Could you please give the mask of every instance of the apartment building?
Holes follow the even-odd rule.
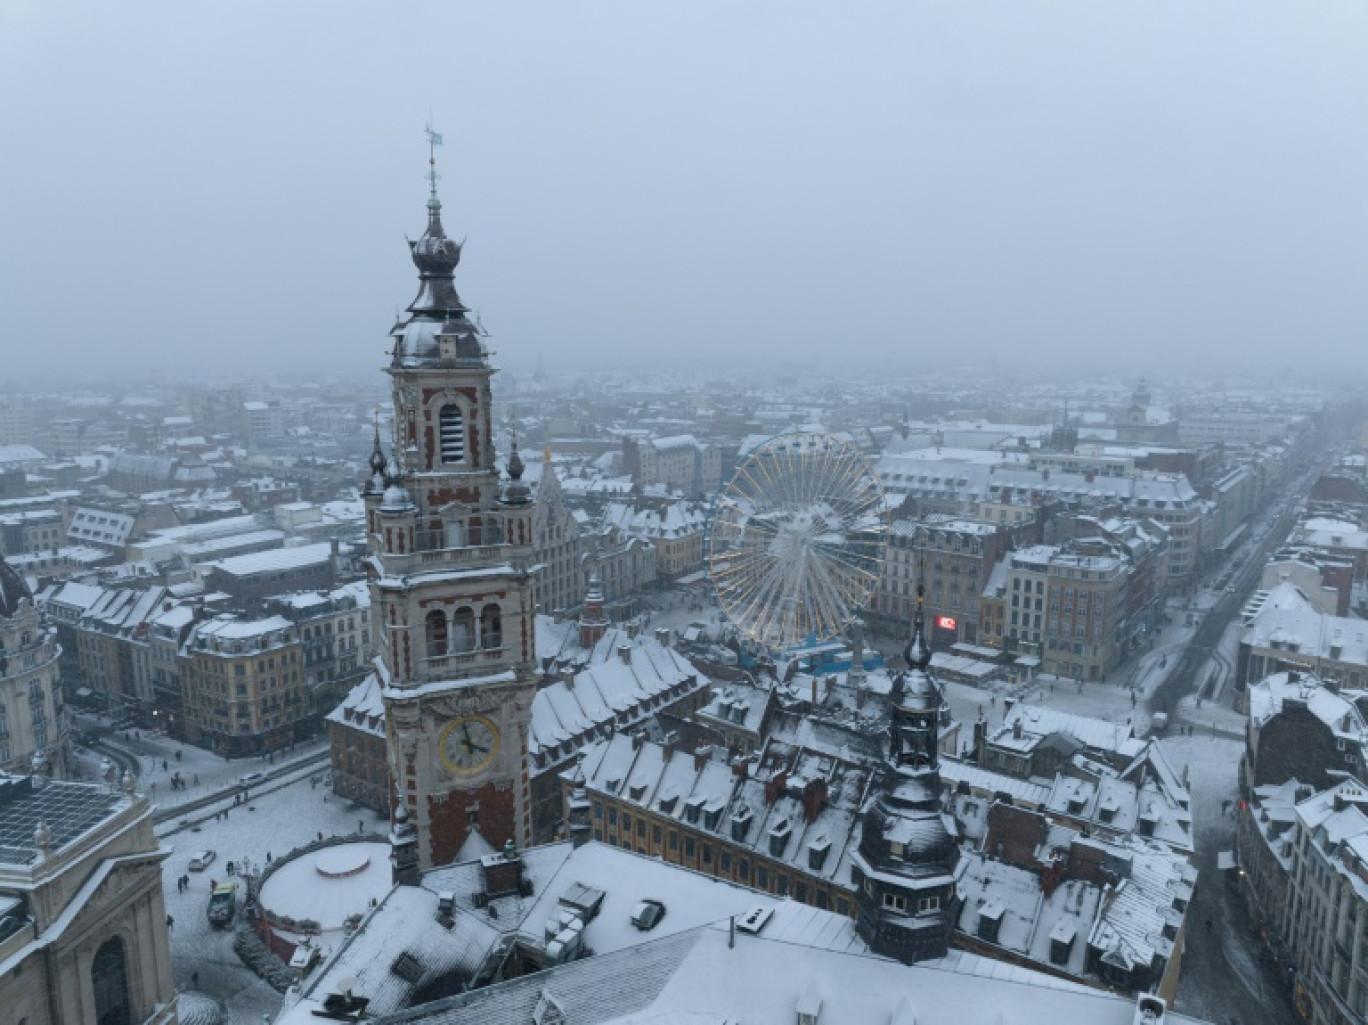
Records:
[[[220,615],[196,625],[187,641],[181,674],[186,741],[227,756],[239,756],[277,749],[301,738],[309,715],[304,669],[304,647],[298,626],[280,615],[247,621],[232,615]]]
[[[956,642],[979,643],[981,596],[995,568],[1010,544],[1010,534],[1001,525],[934,515],[917,520],[896,519],[891,526],[884,571],[871,602],[870,621],[878,630],[898,636],[909,636],[916,603],[917,581],[923,578],[927,589],[927,609],[938,648]]]

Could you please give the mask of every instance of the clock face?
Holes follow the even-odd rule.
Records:
[[[492,762],[498,750],[499,738],[498,729],[492,721],[482,716],[468,715],[456,718],[445,727],[440,737],[439,754],[442,762],[448,771],[460,775],[474,775],[486,769]]]

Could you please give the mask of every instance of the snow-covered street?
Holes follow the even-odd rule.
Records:
[[[225,1003],[231,1025],[260,1025],[264,1015],[274,1016],[281,996],[244,966],[232,949],[233,930],[212,929],[205,915],[212,881],[232,881],[226,870],[228,860],[258,866],[289,853],[292,849],[322,836],[385,832],[388,823],[373,812],[336,797],[322,783],[323,770],[302,770],[294,782],[267,784],[248,804],[235,806],[230,795],[214,808],[192,815],[193,824],[182,828],[177,820],[165,823],[157,831],[173,852],[162,867],[167,909],[174,922],[170,933],[173,967],[178,990],[197,989]],[[189,860],[201,850],[215,850],[217,858],[202,872],[190,872]],[[182,893],[176,882],[187,875],[189,887]],[[238,896],[240,914],[243,891],[240,886]],[[222,818],[216,817],[216,808],[225,812]]]

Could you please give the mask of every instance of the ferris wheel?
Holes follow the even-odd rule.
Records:
[[[838,636],[865,606],[880,578],[889,530],[885,498],[871,464],[852,445],[823,433],[792,433],[773,438],[752,450],[714,500],[708,524],[706,558],[711,585],[723,612],[740,631],[773,652]]]

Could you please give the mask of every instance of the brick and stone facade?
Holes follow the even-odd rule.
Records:
[[[371,479],[364,492],[371,608],[376,621],[377,681],[384,704],[394,801],[405,808],[403,833],[414,832],[418,864],[424,868],[450,863],[476,829],[493,843],[526,845],[532,832],[527,743],[535,688],[533,505],[515,443],[508,465],[510,482],[501,489],[492,436],[491,367],[480,330],[469,318],[452,282],[461,247],[445,236],[434,186],[425,234],[410,246],[420,277],[420,292],[394,330],[390,373],[395,414],[391,454],[385,459],[377,436]]]

